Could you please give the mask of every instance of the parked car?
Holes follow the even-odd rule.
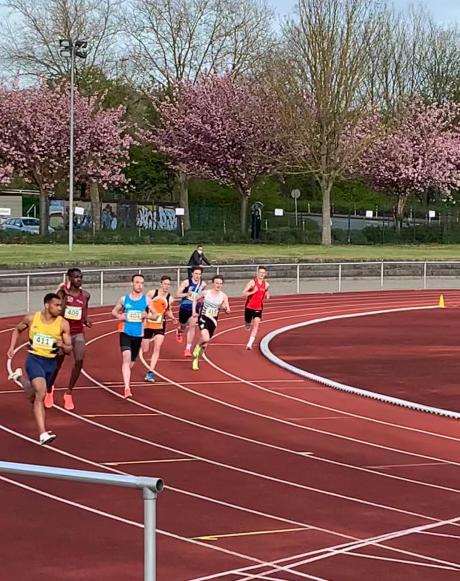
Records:
[[[38,218],[24,217],[10,217],[3,223],[2,228],[4,231],[15,232],[22,232],[34,234],[39,234],[40,228],[40,221]],[[49,226],[49,233],[53,233],[55,229]]]

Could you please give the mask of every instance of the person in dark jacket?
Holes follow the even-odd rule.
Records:
[[[210,265],[209,261],[204,254],[202,245],[198,245],[190,257],[188,262],[189,270],[189,276],[191,276],[191,272],[194,266],[203,266],[203,264]]]

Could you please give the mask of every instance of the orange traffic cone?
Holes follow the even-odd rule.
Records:
[[[440,295],[438,303],[438,307],[441,308],[445,308],[445,303],[443,295]]]

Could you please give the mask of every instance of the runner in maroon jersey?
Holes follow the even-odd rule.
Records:
[[[83,364],[85,353],[85,344],[84,327],[91,327],[92,323],[88,317],[88,306],[90,298],[90,294],[81,288],[82,284],[82,273],[80,269],[76,268],[70,268],[67,273],[68,283],[61,285],[57,292],[62,301],[63,307],[63,316],[69,323],[73,349],[74,363],[68,387],[64,395],[64,407],[68,410],[74,410],[74,405],[72,391],[80,375]],[[57,367],[50,391],[46,395],[44,404],[46,408],[51,408],[54,404],[54,383],[64,360],[63,356],[56,357]]]
[[[246,297],[245,313],[244,314],[246,328],[251,329],[250,336],[246,347],[247,351],[252,349],[258,330],[262,316],[264,299],[270,299],[269,290],[269,285],[265,279],[267,272],[265,267],[261,266],[257,269],[256,277],[247,283],[242,295]]]

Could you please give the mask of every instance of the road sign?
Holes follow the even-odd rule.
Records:
[[[291,196],[293,199],[297,199],[299,198],[301,194],[300,190],[296,189],[295,189],[291,191]]]

